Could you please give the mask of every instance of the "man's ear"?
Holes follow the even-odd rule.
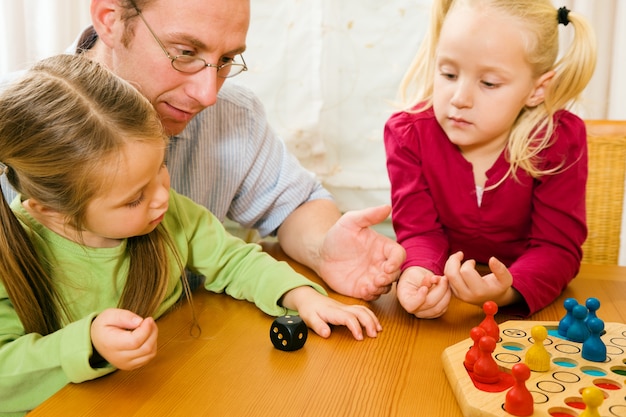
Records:
[[[107,46],[112,47],[114,40],[115,30],[115,25],[122,23],[118,21],[119,5],[119,0],[92,0],[90,10],[92,22],[99,39],[103,41]]]
[[[530,107],[534,107],[540,104],[544,101],[545,97],[545,92],[550,82],[555,75],[555,71],[549,71],[542,75],[535,81],[535,85],[533,90],[528,98],[526,102],[526,106]]]

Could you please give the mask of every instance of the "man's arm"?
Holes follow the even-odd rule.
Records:
[[[334,201],[323,199],[318,199],[303,203],[288,216],[279,228],[277,235],[282,249],[293,259],[307,266],[321,276],[321,267],[322,263],[321,250],[325,237],[329,230],[342,216]]]

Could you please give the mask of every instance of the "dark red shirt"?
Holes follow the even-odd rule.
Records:
[[[487,189],[505,175],[509,167],[504,151],[488,171],[482,202],[478,204],[472,166],[444,133],[431,110],[416,114],[397,112],[387,121],[384,133],[393,210],[392,219],[398,242],[406,249],[407,259],[403,267],[420,266],[442,275],[444,265],[450,254],[462,250],[466,258],[485,264],[492,255],[507,265],[513,277],[513,286],[523,297],[527,305],[514,312],[523,315],[532,314],[554,301],[578,272],[582,255],[581,247],[587,235],[585,216],[585,191],[587,176],[587,150],[585,125],[581,119],[568,111],[560,111],[555,116],[555,130],[551,145],[540,153],[540,169],[563,166],[556,174],[545,175],[534,179],[521,169],[517,171],[517,180],[510,176],[494,189]]]

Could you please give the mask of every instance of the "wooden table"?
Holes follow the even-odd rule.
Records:
[[[408,314],[400,307],[393,292],[369,304],[385,328],[378,338],[356,341],[345,327],[335,328],[330,338],[325,340],[311,332],[303,349],[293,352],[285,352],[274,349],[268,336],[272,319],[250,303],[199,289],[193,295],[202,331],[200,338],[194,338],[190,333],[191,312],[187,303],[159,320],[159,353],[147,367],[131,372],[119,371],[94,381],[67,386],[31,413],[28,417],[43,416],[267,416],[375,417],[398,416],[461,417],[461,412],[443,371],[441,355],[445,348],[469,337],[469,330],[484,318],[481,308],[454,300],[444,317],[433,320],[419,320]],[[534,320],[560,320],[564,313],[562,302],[568,296],[582,301],[591,296],[597,297],[602,304],[598,315],[608,322],[626,322],[626,267],[584,265],[579,275],[556,302],[530,318]],[[276,244],[270,243],[263,246],[275,258],[289,261],[295,269],[320,282],[311,271],[288,259]],[[332,293],[332,297],[351,304],[359,301]],[[496,318],[499,323],[513,318],[499,313]]]

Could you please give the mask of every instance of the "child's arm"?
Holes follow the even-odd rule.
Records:
[[[397,298],[405,310],[419,318],[435,318],[443,315],[446,311],[450,301],[451,293],[446,276],[437,276],[427,269],[420,267],[408,267],[402,274],[397,285]]]
[[[91,338],[95,350],[92,362],[94,357],[100,356],[109,363],[119,369],[126,370],[136,369],[144,365],[156,356],[158,328],[153,318],[149,317],[144,319],[130,311],[116,308],[111,308],[100,313],[93,321],[91,325]]]
[[[343,325],[349,328],[356,340],[363,340],[363,334],[362,327],[366,329],[366,334],[370,337],[376,337],[378,332],[382,331],[382,326],[372,311],[361,305],[346,305],[321,294],[311,287],[301,286],[288,291],[283,297],[282,301],[283,307],[293,310],[297,310],[300,316],[308,326],[320,336],[326,338],[330,336],[331,330],[328,324]]]
[[[94,367],[89,364],[93,353],[92,343],[90,337],[90,326],[95,315],[88,316],[71,323],[59,330],[45,336],[35,333],[25,334],[21,323],[1,284],[0,285],[0,415],[15,413],[24,413],[35,408],[45,400],[70,382],[78,383],[94,379],[113,372],[114,368],[109,365]]]

